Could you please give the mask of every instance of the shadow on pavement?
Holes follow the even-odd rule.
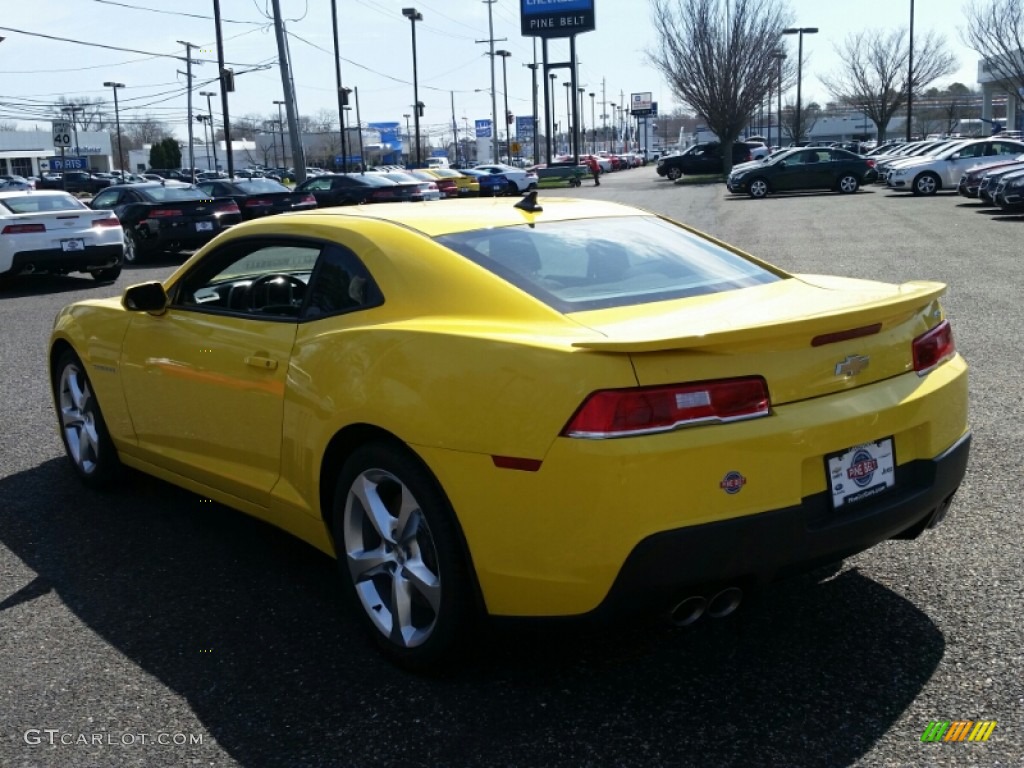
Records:
[[[0,480],[0,541],[37,574],[34,578],[0,584],[0,611],[27,604],[51,590],[96,634],[160,683],[181,695],[219,745],[243,766],[581,766],[747,766],[850,765],[890,728],[932,675],[944,652],[944,638],[926,615],[899,596],[851,569],[826,580],[805,576],[776,585],[748,610],[722,621],[705,620],[686,630],[658,626],[569,633],[558,629],[487,631],[460,669],[443,678],[416,677],[395,669],[379,658],[341,602],[333,560],[267,525],[145,476],[129,473],[118,491],[100,495],[79,486],[63,459]],[[8,695],[5,705],[15,714],[19,703]]]

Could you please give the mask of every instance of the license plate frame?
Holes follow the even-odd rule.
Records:
[[[60,240],[62,252],[81,252],[85,250],[85,242],[84,238],[71,238]]]
[[[208,231],[213,231],[214,227],[213,222],[205,221],[201,221],[195,223],[196,230],[201,232]]]
[[[825,465],[833,509],[839,509],[891,490],[896,486],[895,465],[895,440],[893,435],[873,441],[853,446],[827,455]]]

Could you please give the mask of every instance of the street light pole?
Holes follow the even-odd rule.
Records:
[[[347,154],[346,149],[344,108],[347,101],[347,89],[343,88],[340,65],[340,49],[336,0],[331,0],[332,19],[334,46],[335,69],[339,116],[340,136],[343,172],[347,172]]]
[[[192,99],[192,66],[191,49],[194,45],[186,41],[178,40],[177,42],[186,48],[187,107],[187,111],[189,150],[189,163],[190,167],[189,174],[190,182],[195,185],[194,152],[194,139],[192,123],[193,122]]]
[[[906,141],[910,143],[912,132],[913,75],[914,32],[914,0],[910,0],[909,52],[908,65],[907,119],[906,128]]]
[[[214,166],[212,170],[219,171],[216,146],[215,129],[215,124],[213,118],[211,98],[217,95],[217,92],[202,91],[198,94],[206,97],[208,104],[208,116],[210,127],[211,140],[213,156],[213,164]],[[275,157],[276,155],[276,142],[275,144]]]
[[[798,67],[797,90],[796,119],[796,132],[798,135],[795,140],[798,145],[803,134],[802,115],[801,93],[802,75],[802,40],[804,34],[814,34],[818,32],[818,28],[806,27],[804,28],[790,28],[784,29],[782,34],[787,35],[794,34],[798,34]]]
[[[591,102],[592,122],[591,133],[592,131],[591,139],[591,154],[596,154],[596,131],[595,108],[595,92],[590,92],[589,94]]]
[[[567,109],[566,122],[566,130],[567,150],[568,154],[573,154],[573,148],[574,142],[572,137],[575,126],[571,125],[573,111],[571,106],[572,102],[571,100],[572,84],[570,80],[563,83],[566,89],[566,105]]]
[[[788,57],[785,53],[777,49],[773,54],[773,58],[777,61],[777,76],[778,80],[777,84],[778,90],[777,94],[778,130],[778,134],[779,146],[782,147],[782,71],[783,61]],[[769,147],[771,146],[769,141]]]
[[[407,132],[406,136],[407,138],[407,142],[411,142],[412,136],[409,121],[411,115],[407,113],[402,115],[405,119],[407,128]],[[411,153],[409,152],[407,147],[407,157],[409,157]]]
[[[557,143],[557,138],[553,136],[555,129],[556,118],[555,113],[555,99],[554,84],[557,77],[557,73],[549,73],[550,87],[545,95],[545,107],[548,117],[546,128],[546,147],[547,151],[546,161],[550,165],[552,161],[552,143],[554,139]],[[548,103],[550,97],[550,103]]]
[[[577,154],[586,154],[586,137],[585,120],[584,97],[586,91],[585,87],[578,87],[577,90],[579,94],[578,108],[579,124],[577,147]]]
[[[117,90],[126,86],[125,84],[110,81],[104,82],[104,87],[109,87],[113,89],[115,112],[115,118],[117,134],[118,156],[119,168],[122,173],[122,180],[125,180],[123,175],[125,171],[123,150],[122,149],[122,137],[119,119],[119,108]]]
[[[414,8],[402,8],[402,14],[411,21],[412,37],[413,75],[414,95],[415,134],[416,154],[416,166],[422,168],[420,142],[420,118],[422,106],[418,97],[418,80],[416,38],[416,22],[423,20],[423,15]]]

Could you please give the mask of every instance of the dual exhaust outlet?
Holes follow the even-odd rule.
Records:
[[[742,590],[737,587],[728,587],[718,592],[709,598],[699,595],[689,596],[678,603],[670,610],[669,619],[673,625],[682,627],[691,625],[700,619],[705,614],[713,618],[723,618],[730,615],[739,607],[743,595]]]

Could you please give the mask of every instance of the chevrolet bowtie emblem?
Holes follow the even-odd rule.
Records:
[[[848,378],[856,375],[868,367],[869,363],[869,356],[851,355],[835,365],[835,376],[843,376]]]

